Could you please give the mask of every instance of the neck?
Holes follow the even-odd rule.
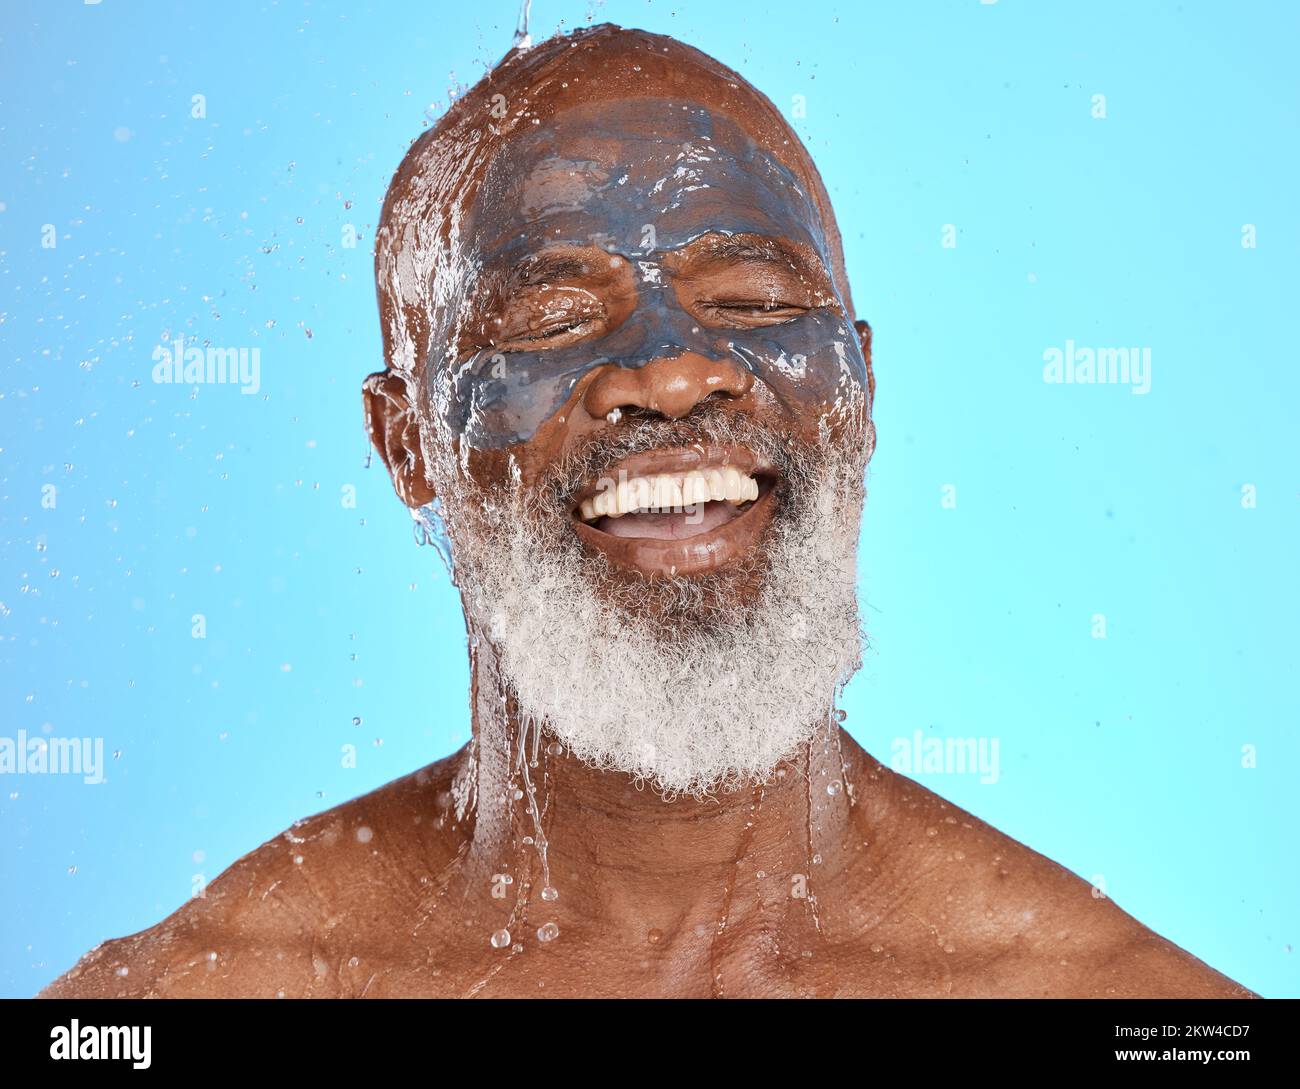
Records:
[[[480,632],[472,653],[474,739],[459,777],[459,795],[474,802],[464,818],[469,840],[465,858],[467,880],[482,890],[508,873],[512,881],[500,907],[523,932],[552,921],[563,930],[607,928],[654,943],[709,932],[745,920],[816,934],[826,927],[846,871],[858,863],[867,834],[855,780],[870,781],[869,760],[840,729],[830,712],[811,740],[759,784],[703,799],[679,798],[670,802],[621,772],[593,770],[570,755],[554,737],[518,716],[489,641]]]

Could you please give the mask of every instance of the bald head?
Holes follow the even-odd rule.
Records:
[[[649,138],[678,138],[690,121],[670,114],[706,106],[711,125],[726,124],[788,173],[811,209],[835,289],[847,313],[852,309],[839,235],[823,184],[801,142],[768,99],[736,73],[697,50],[667,37],[603,24],[511,53],[412,145],[394,177],[382,213],[375,260],[387,365],[410,375],[431,358],[449,352],[448,333],[466,287],[478,271],[473,248],[483,219],[469,220],[482,186],[493,183],[492,165],[515,140],[534,138],[567,116],[599,117],[610,103],[655,99],[661,133],[645,133]]]

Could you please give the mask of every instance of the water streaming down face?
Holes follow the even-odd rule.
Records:
[[[544,722],[584,760],[648,779],[667,792],[696,791],[761,776],[808,735],[858,661],[860,642],[854,583],[863,468],[871,440],[855,422],[866,417],[867,367],[852,321],[838,253],[828,239],[820,183],[789,169],[797,157],[767,125],[765,143],[749,135],[753,125],[690,96],[630,94],[574,103],[569,86],[579,68],[547,69],[513,96],[491,155],[480,155],[484,129],[454,128],[439,153],[397,181],[377,265],[393,306],[385,312],[391,365],[415,376],[424,461],[445,507],[466,608],[497,649],[522,713]],[[743,571],[628,585],[581,549],[562,501],[585,480],[558,470],[544,485],[524,484],[512,454],[509,480],[480,487],[468,472],[470,451],[510,451],[557,417],[582,378],[601,365],[635,368],[687,353],[738,364],[760,381],[768,406],[762,423],[713,415],[684,429],[614,420],[601,469],[617,454],[699,441],[747,444],[779,466],[785,489],[768,538]],[[673,262],[713,237],[765,248],[802,271],[809,294],[797,317],[756,327],[718,327],[687,306]],[[555,254],[584,262],[584,277],[598,260],[621,283],[616,314],[604,297],[593,330],[555,345],[532,343],[532,328],[502,329],[500,300],[517,300],[520,270]],[[582,286],[551,294],[537,316],[592,318]],[[665,39],[641,36],[652,53],[690,52],[697,67],[714,63]],[[759,567],[763,592],[743,601],[732,591]],[[745,95],[738,78],[713,65],[726,81],[718,96]]]

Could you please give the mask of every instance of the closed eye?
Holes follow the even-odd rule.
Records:
[[[598,324],[595,319],[579,319],[559,322],[517,334],[507,339],[498,340],[493,346],[501,352],[524,351],[543,346],[551,347],[564,346],[584,337]]]
[[[602,301],[591,293],[581,289],[543,285],[540,290],[527,290],[511,301],[500,318],[494,322],[491,332],[491,347],[500,352],[531,351],[565,347],[599,332],[607,322],[607,313]]]
[[[705,320],[713,319],[714,323],[739,327],[750,327],[781,324],[809,312],[808,306],[781,300],[735,299],[721,299],[715,300],[701,299],[696,302],[696,308]]]

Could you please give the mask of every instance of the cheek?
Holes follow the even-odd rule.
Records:
[[[855,330],[847,319],[830,311],[817,310],[782,325],[733,333],[729,347],[733,355],[771,391],[774,398],[797,418],[806,419],[813,413],[819,418],[852,411],[866,402],[867,368]]]
[[[581,399],[588,383],[582,380],[566,399],[524,439],[509,441],[497,432],[484,432],[493,423],[494,413],[485,413],[476,417],[468,430],[452,431],[452,453],[458,475],[467,478],[475,492],[488,504],[515,494],[521,486],[526,489],[536,486],[563,457],[571,445],[591,431],[604,426],[604,421],[592,421],[581,409]]]
[[[442,401],[442,417],[452,434],[475,449],[491,450],[530,445],[563,416],[566,404],[573,401],[586,376],[607,361],[592,344],[544,353],[483,351],[463,362],[452,377]]]

